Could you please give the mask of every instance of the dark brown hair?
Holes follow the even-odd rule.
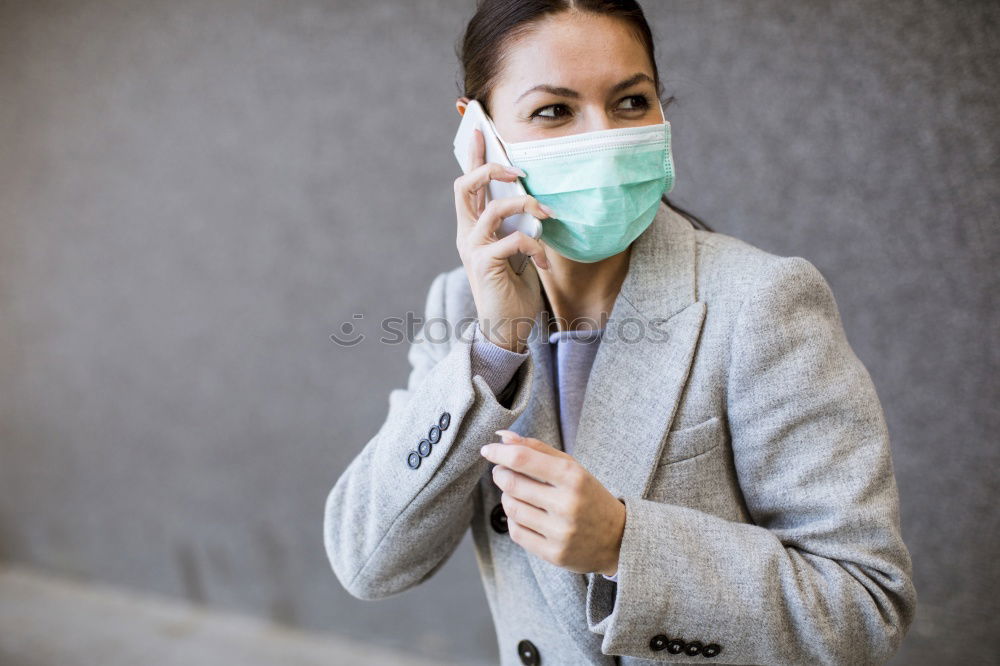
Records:
[[[657,94],[665,110],[675,98],[671,96],[665,98],[655,58],[655,45],[651,30],[640,6],[636,0],[478,0],[476,12],[469,22],[464,35],[456,46],[456,54],[461,64],[463,82],[459,84],[460,95],[479,101],[488,113],[491,94],[503,65],[506,51],[513,41],[533,28],[535,23],[550,15],[571,10],[584,11],[616,18],[623,20],[646,51],[652,66]],[[697,216],[677,206],[664,193],[662,201],[703,230],[714,231]]]

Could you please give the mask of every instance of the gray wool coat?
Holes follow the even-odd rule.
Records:
[[[897,649],[914,616],[916,601],[910,555],[901,537],[899,505],[885,418],[870,375],[849,345],[831,289],[817,268],[805,258],[776,256],[726,234],[702,231],[662,203],[654,222],[632,245],[628,271],[594,362],[581,413],[574,457],[625,505],[626,517],[616,582],[595,573],[573,573],[532,554],[510,539],[490,463],[478,451],[502,427],[561,447],[549,353],[543,335],[532,336],[528,357],[499,397],[470,368],[471,326],[450,331],[454,323],[471,324],[477,314],[463,266],[438,275],[430,286],[423,329],[410,346],[408,387],[391,391],[386,420],[338,478],[325,503],[324,543],[334,574],[352,596],[373,601],[398,594],[430,578],[446,562],[470,526],[485,592],[496,629],[501,665],[780,664],[876,664],[885,662]]]

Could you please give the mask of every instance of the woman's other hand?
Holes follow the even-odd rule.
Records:
[[[613,495],[570,455],[536,439],[523,437],[509,430],[499,430],[503,442],[484,445],[482,455],[496,464],[493,470],[494,483],[502,490],[501,498],[511,539],[532,553],[560,567],[579,573],[597,572],[611,576],[616,574],[626,514],[625,504]]]
[[[477,129],[474,133],[472,152],[472,169],[456,179],[454,184],[457,220],[457,247],[469,280],[477,310],[481,332],[492,342],[511,351],[522,352],[535,317],[541,308],[541,288],[536,271],[526,269],[518,276],[510,266],[508,258],[519,252],[530,255],[538,268],[547,269],[549,265],[541,242],[519,231],[498,240],[496,233],[503,219],[518,212],[527,212],[542,220],[552,216],[533,196],[506,197],[485,203],[486,185],[493,179],[511,183],[524,172],[511,171],[496,162],[484,163],[485,147],[481,132]]]

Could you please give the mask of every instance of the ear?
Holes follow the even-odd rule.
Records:
[[[464,97],[459,97],[456,101],[456,107],[460,115],[463,117],[469,102],[469,98],[462,96]]]

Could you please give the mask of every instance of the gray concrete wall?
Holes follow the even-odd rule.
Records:
[[[357,601],[341,590],[326,562],[321,540],[322,503],[330,486],[383,420],[389,390],[406,378],[405,348],[369,342],[344,350],[328,339],[346,319],[375,337],[379,318],[420,309],[431,277],[458,264],[452,229],[457,66],[452,49],[473,9],[471,0],[288,2],[267,1],[0,2],[0,557],[352,636],[419,654],[494,658],[495,638],[468,538],[440,573],[421,587],[378,603]],[[896,664],[984,663],[1000,652],[996,568],[997,371],[998,5],[991,2],[646,2],[668,90],[680,98],[671,110],[678,174],[676,198],[722,231],[779,254],[804,256],[817,264],[834,289],[850,341],[873,375],[889,422],[906,538],[914,556],[919,614]]]
[[[356,666],[367,663],[382,666],[489,666],[489,661],[478,662],[414,656],[410,650],[389,650],[346,637],[300,631],[263,619],[222,611],[185,601],[165,598],[134,589],[43,574],[29,567],[0,565],[0,665],[11,666]]]

